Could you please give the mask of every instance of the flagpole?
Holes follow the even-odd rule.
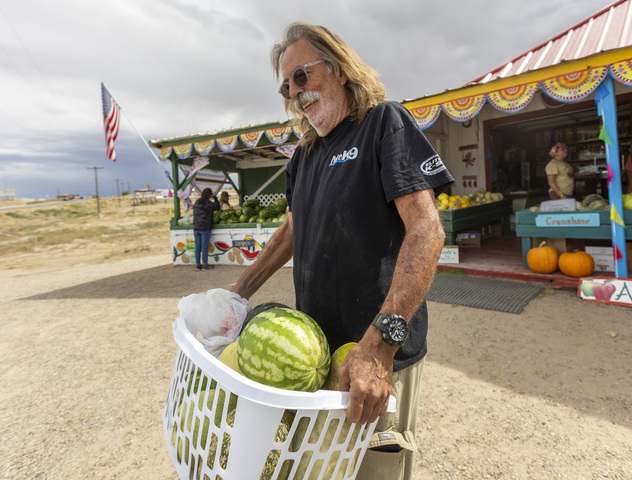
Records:
[[[153,156],[165,173],[168,179],[170,179],[174,189],[177,187],[174,185],[169,173],[160,163],[160,161],[153,150],[146,141],[140,132],[136,127],[132,121],[123,108],[119,105],[120,109],[125,116],[136,132]],[[198,193],[200,193],[197,187],[194,184],[193,186]]]
[[[160,163],[160,161],[153,150],[148,144],[142,135],[136,127],[129,116],[128,116],[123,108],[122,108],[119,103],[119,107],[138,135],[143,141],[143,142],[160,166],[164,169]]]

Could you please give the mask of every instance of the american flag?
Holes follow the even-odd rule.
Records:
[[[102,82],[102,98],[104,122],[105,135],[106,151],[107,157],[116,162],[116,155],[114,147],[114,142],[116,139],[118,134],[120,119],[120,108]]]

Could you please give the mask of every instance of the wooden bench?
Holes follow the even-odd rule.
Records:
[[[541,238],[597,239],[612,240],[612,230],[609,210],[582,211],[568,212],[534,212],[527,210],[516,211],[516,235],[522,238],[522,254],[524,267],[528,269],[527,258],[527,253],[532,247],[532,238],[536,237]],[[536,225],[536,219],[539,215],[553,218],[557,217],[566,216],[573,213],[581,214],[590,213],[599,215],[599,225],[591,226],[552,226],[542,227]],[[622,216],[626,226],[625,233],[626,242],[632,240],[632,210],[625,210]]]
[[[445,245],[455,245],[456,233],[488,224],[494,222],[501,221],[502,225],[502,234],[507,236],[510,232],[510,216],[513,214],[512,199],[503,199],[503,200],[481,205],[474,206],[453,210],[445,210],[439,211],[446,236]]]

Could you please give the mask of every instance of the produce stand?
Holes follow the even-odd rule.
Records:
[[[507,236],[510,232],[510,217],[513,213],[512,200],[508,198],[496,202],[459,209],[451,210],[443,210],[439,212],[443,225],[446,236],[445,245],[455,245],[456,233],[462,231],[474,228],[498,221],[502,222],[502,234]]]
[[[209,247],[209,263],[224,265],[249,265],[253,263],[263,248],[282,223],[270,222],[257,224],[215,225],[212,231]],[[195,244],[192,226],[171,226],[171,250],[174,265],[195,265]],[[288,267],[292,266],[292,259],[284,266]]]
[[[548,212],[521,210],[516,213],[516,235],[522,238],[522,252],[524,268],[529,268],[527,262],[527,253],[532,247],[532,238],[559,238],[612,240],[612,228],[609,210],[558,212]],[[622,215],[625,225],[625,241],[632,241],[632,210],[624,210]]]
[[[238,194],[240,206],[250,199],[259,199],[262,207],[266,207],[285,196],[285,167],[300,137],[293,122],[263,124],[245,128],[228,130],[212,134],[199,134],[162,140],[152,140],[149,145],[160,150],[160,159],[171,162],[171,180],[174,186],[173,213],[170,224],[170,248],[174,265],[195,264],[195,243],[191,222],[183,222],[190,212],[185,206],[194,199],[189,199],[187,193],[193,196],[208,186],[216,194],[226,185],[230,185]],[[214,264],[250,265],[282,223],[265,221],[255,223],[239,223],[214,225],[209,248],[209,262]],[[285,266],[291,266],[291,261]]]

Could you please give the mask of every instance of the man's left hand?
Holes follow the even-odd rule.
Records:
[[[379,331],[371,326],[361,341],[350,350],[339,370],[340,391],[349,391],[349,402],[346,412],[347,417],[351,422],[362,424],[375,421],[378,417],[386,414],[391,390],[393,357],[397,348],[389,345],[382,339]]]

